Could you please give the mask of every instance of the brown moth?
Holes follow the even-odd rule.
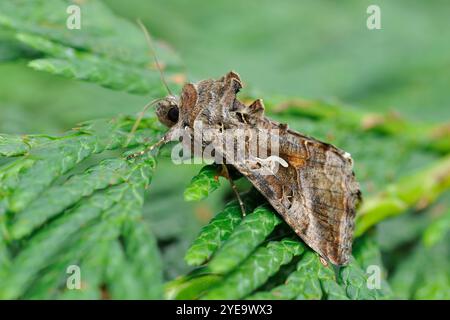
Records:
[[[175,139],[174,134],[175,130],[184,130],[195,138],[194,123],[201,123],[203,127],[216,129],[216,134],[203,141],[213,145],[214,151],[226,159],[230,151],[225,149],[219,137],[224,130],[230,129],[255,130],[265,130],[272,134],[276,134],[279,141],[278,159],[283,163],[274,174],[262,174],[258,169],[264,165],[264,160],[255,156],[232,164],[235,168],[253,184],[303,241],[324,258],[336,265],[343,265],[349,262],[351,251],[354,226],[355,208],[360,198],[360,191],[352,169],[353,163],[349,154],[333,146],[289,129],[287,125],[278,123],[265,117],[263,102],[259,99],[247,106],[237,99],[236,95],[243,85],[238,73],[230,72],[218,80],[209,79],[193,84],[184,84],[180,98],[170,95],[158,102],[156,112],[160,121],[170,128],[160,143]],[[259,150],[251,150],[245,146],[250,154]]]

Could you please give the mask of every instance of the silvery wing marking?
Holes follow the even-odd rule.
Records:
[[[273,207],[306,243],[323,257],[337,265],[347,264],[351,254],[352,241],[354,226],[355,208],[360,198],[359,186],[353,173],[353,163],[349,154],[331,145],[303,135],[289,129],[286,125],[275,122],[265,117],[263,104],[260,98],[247,107],[235,97],[242,85],[239,75],[234,72],[230,72],[218,80],[209,79],[193,84],[186,84],[183,88],[179,103],[179,118],[168,133],[169,137],[175,128],[194,130],[194,123],[201,123],[204,128],[216,129],[216,134],[209,137],[203,144],[212,144],[215,151],[226,159],[232,158],[231,151],[224,147],[222,133],[228,129],[239,130],[250,133],[250,138],[244,140],[247,157],[232,163],[267,199]],[[259,139],[256,148],[252,147],[255,132],[266,132],[271,138],[276,137],[278,142],[277,151],[273,152],[271,143],[266,157],[261,157]],[[171,107],[168,102],[161,104],[162,113]],[[266,171],[273,170],[274,164],[278,169],[271,174]],[[242,137],[233,137],[242,143]],[[170,103],[176,100],[171,97]]]

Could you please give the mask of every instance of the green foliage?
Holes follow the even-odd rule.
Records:
[[[450,259],[449,254],[450,250],[448,233],[443,239],[431,247],[424,247],[421,243],[407,253],[403,261],[401,261],[392,276],[391,281],[394,292],[400,297],[406,299],[450,299],[449,291],[450,283],[448,275],[450,264]]]
[[[296,270],[289,275],[284,284],[279,285],[268,292],[258,292],[248,298],[253,299],[321,299],[323,296],[323,291],[324,291],[334,295],[329,298],[342,299],[348,299],[342,287],[340,286],[333,280],[334,276],[333,271],[323,266],[315,254],[309,251],[303,255],[301,261],[296,265]]]
[[[46,221],[59,213],[68,207],[78,202],[81,198],[90,196],[97,191],[122,183],[127,180],[127,175],[129,175],[129,170],[127,161],[123,159],[108,159],[103,161],[99,164],[78,175],[71,176],[63,185],[57,185],[49,188],[41,194],[41,196],[29,206],[21,212],[19,216],[15,219],[10,229],[11,238],[16,240],[28,235],[31,231],[40,226]]]
[[[187,252],[185,256],[186,262],[190,265],[197,266],[202,264],[209,259],[214,251],[219,247],[221,243],[227,239],[237,225],[241,222],[242,214],[238,203],[236,201],[225,206],[224,210],[216,215],[209,224],[204,227],[199,235]]]
[[[4,134],[0,134],[0,156],[5,157],[10,157],[23,155],[29,151],[31,147],[50,141],[50,137],[38,136],[20,136]]]
[[[189,186],[185,189],[184,196],[185,201],[199,201],[206,198],[209,194],[216,190],[220,185],[219,179],[220,167],[214,165],[210,165],[202,168],[200,172],[195,176],[192,179]]]
[[[67,15],[66,10],[68,3],[62,0],[52,1],[35,0],[31,1],[2,2],[0,6],[0,24],[16,36],[17,40],[42,54],[43,58],[30,61],[29,66],[37,70],[44,71],[66,77],[95,83],[112,89],[141,94],[149,93],[155,96],[160,96],[166,93],[161,83],[158,71],[153,67],[149,69],[148,64],[151,58],[148,53],[143,32],[135,25],[127,21],[119,19],[113,15],[111,11],[99,1],[92,1],[82,4],[84,27],[72,37],[67,37],[68,30],[66,26]],[[158,45],[158,56],[165,63],[168,74],[178,72],[180,68],[179,59],[167,47]],[[17,10],[19,5],[22,10]],[[47,21],[50,16],[52,21]]]
[[[380,289],[371,289],[367,287],[368,276],[355,259],[347,266],[342,268],[336,273],[332,266],[324,266],[318,255],[305,246],[297,237],[283,237],[283,234],[293,234],[289,230],[288,226],[281,222],[276,213],[263,206],[257,208],[250,214],[240,221],[226,241],[217,241],[209,249],[207,257],[211,256],[211,249],[215,250],[210,261],[202,268],[196,270],[183,278],[177,279],[166,285],[166,297],[173,299],[191,299],[195,298],[210,299],[333,299],[373,299],[388,298],[390,291],[389,285],[384,281]],[[204,228],[197,239],[188,251],[185,259],[190,262],[193,258],[206,256],[204,252],[207,242],[203,241],[218,223],[214,220]],[[282,266],[286,265],[292,262],[297,265],[296,269],[288,275],[283,274]],[[264,285],[270,284],[273,288],[269,290],[259,289]],[[300,260],[292,261],[295,256]],[[281,240],[270,240],[281,237]],[[273,233],[275,226],[277,232]],[[235,208],[237,214],[239,208]],[[198,260],[193,260],[198,264]]]
[[[423,243],[427,246],[432,246],[440,242],[446,235],[450,229],[450,211],[443,214],[427,227],[423,234]]]
[[[300,255],[303,250],[303,245],[297,241],[287,238],[280,241],[271,241],[264,246],[259,248],[235,270],[229,275],[219,284],[207,292],[202,298],[205,299],[238,299],[244,297],[263,284],[273,275],[279,270],[281,266],[290,262],[294,256]],[[218,255],[209,265],[209,269],[214,272],[215,268],[213,262],[217,262],[220,256]],[[238,257],[235,253],[233,257]]]
[[[0,297],[10,299],[151,299],[164,297],[168,299],[372,299],[407,298],[419,299],[448,298],[450,287],[448,190],[450,186],[450,140],[448,124],[435,125],[418,121],[413,122],[396,114],[367,112],[335,102],[313,101],[264,93],[268,115],[296,129],[352,152],[356,174],[362,186],[364,201],[358,211],[353,256],[349,265],[344,267],[328,266],[296,236],[255,190],[242,194],[247,213],[244,218],[236,200],[223,205],[226,191],[219,182],[220,167],[215,165],[185,169],[181,175],[173,174],[174,166],[169,164],[158,181],[148,188],[153,177],[157,178],[155,153],[136,158],[126,156],[157,141],[164,130],[153,115],[144,119],[131,141],[127,143],[135,117],[118,116],[111,120],[96,120],[84,123],[62,135],[24,135],[0,134]],[[82,100],[72,99],[63,89],[59,97],[66,104],[81,102],[80,110],[95,110],[117,99],[121,112],[133,94],[163,97],[166,93],[145,43],[144,35],[134,23],[118,17],[100,1],[80,2],[83,12],[83,29],[70,32],[66,27],[68,0],[0,2],[0,61],[24,60],[31,69],[45,72],[33,77],[55,86],[64,77],[71,80],[70,85],[79,85],[80,80],[91,84],[75,88],[92,93]],[[171,88],[178,93],[182,68],[178,58],[164,43],[156,41],[156,50]],[[72,265],[80,266],[82,274],[82,290],[69,290],[66,286],[67,268]],[[381,271],[380,288],[370,289],[371,271],[374,266]],[[425,64],[445,55],[431,51]],[[61,119],[70,119],[70,112],[55,111]],[[271,72],[270,88],[274,90],[276,75]],[[328,53],[311,54],[322,59]],[[44,95],[52,97],[58,93],[48,91]],[[242,100],[255,98],[254,94],[248,94]],[[251,68],[254,55],[246,62]],[[401,224],[402,236],[394,223]],[[440,69],[437,62],[430,70]],[[113,89],[113,93],[95,86]],[[22,86],[15,97],[21,97]],[[394,102],[394,95],[385,93]],[[422,76],[421,69],[413,74]],[[255,41],[240,41],[253,45]],[[17,118],[26,118],[19,112]]]
[[[365,113],[356,109],[344,108],[338,105],[327,103],[320,101],[306,101],[293,99],[285,101],[271,101],[269,105],[273,112],[280,114],[288,114],[297,117],[307,118],[322,122],[331,121],[339,121],[339,126],[356,133],[365,133],[372,132],[384,135],[399,137],[408,143],[412,143],[416,147],[420,147],[429,150],[445,153],[450,150],[450,134],[448,130],[448,124],[437,126],[430,125],[422,123],[416,123],[407,121],[398,115],[386,114]],[[419,136],[418,131],[422,133]]]
[[[434,201],[444,192],[450,187],[450,175],[448,174],[450,166],[450,157],[447,156],[427,169],[413,175],[403,178],[395,184],[388,185],[385,192],[377,196],[367,200],[360,209],[357,221],[357,228],[355,232],[358,237],[370,227],[380,221],[388,217],[403,213],[407,209],[414,206],[425,206]]]
[[[264,207],[258,207],[252,214],[245,217],[242,222],[237,226],[232,234],[215,255],[213,259],[208,265],[209,269],[215,273],[225,273],[231,271],[259,245],[274,229],[277,225],[281,223],[281,219],[277,216],[267,207],[263,206]]]
[[[144,189],[148,186],[156,164],[154,158],[150,156],[127,160],[126,154],[121,157],[107,158],[80,173],[68,174],[73,168],[93,154],[103,154],[106,150],[123,149],[127,142],[133,119],[119,118],[112,121],[97,121],[86,123],[68,134],[58,137],[53,137],[44,143],[31,145],[25,153],[23,147],[15,138],[17,148],[11,154],[24,154],[1,168],[1,193],[2,259],[0,265],[2,280],[0,296],[7,299],[25,297],[43,297],[46,288],[53,292],[52,297],[63,298],[67,296],[75,298],[99,297],[103,286],[111,286],[109,293],[114,298],[156,298],[161,296],[161,268],[155,240],[140,223]],[[65,277],[61,265],[66,267],[72,264],[79,264],[87,273],[86,291],[81,291],[79,295],[74,292],[69,293],[60,285]],[[155,119],[149,119],[132,140],[129,146],[146,144],[157,138],[160,127],[155,124]],[[23,141],[33,140],[33,137],[24,137]],[[150,262],[150,267],[145,266],[145,261]],[[45,276],[40,278],[42,271]]]

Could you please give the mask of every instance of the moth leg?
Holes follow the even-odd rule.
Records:
[[[222,173],[225,178],[230,182],[230,185],[232,189],[235,194],[239,204],[242,214],[244,217],[246,216],[245,207],[241,197],[233,180],[230,175],[228,168],[226,164],[222,164]]]
[[[131,154],[127,156],[127,160],[134,159],[140,157],[149,152],[150,152],[156,148],[160,147],[162,145],[166,142],[166,138],[164,135],[164,137],[154,144],[148,147],[141,151]]]
[[[321,263],[324,267],[328,267],[328,262],[324,257],[320,256],[319,255],[319,259]]]

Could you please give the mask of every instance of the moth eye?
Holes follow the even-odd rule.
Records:
[[[179,111],[178,107],[174,107],[170,108],[167,114],[168,119],[173,122],[175,123],[178,122],[179,116]]]

